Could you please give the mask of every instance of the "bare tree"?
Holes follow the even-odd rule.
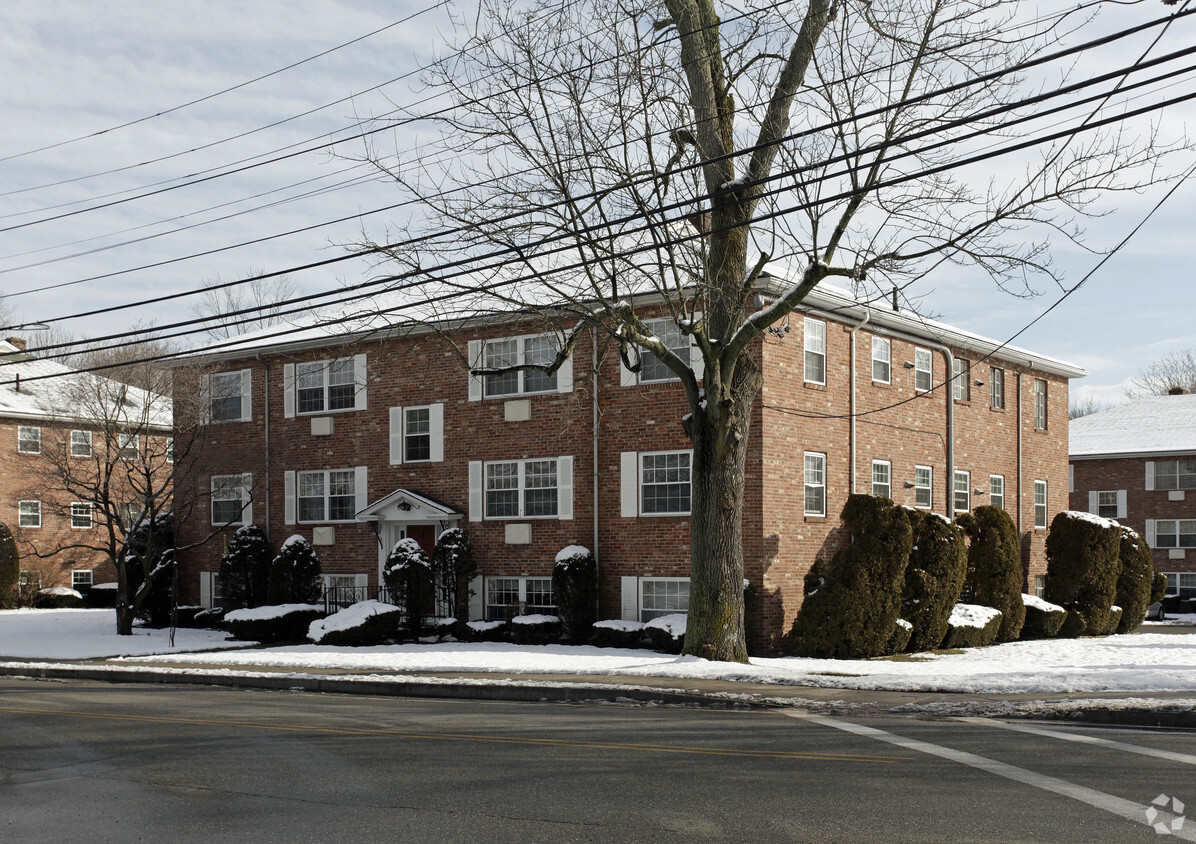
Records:
[[[1131,385],[1125,392],[1127,397],[1134,399],[1152,396],[1168,395],[1172,390],[1181,389],[1188,393],[1196,393],[1196,348],[1189,348],[1167,354],[1141,369],[1136,377],[1131,379]]]
[[[287,275],[263,278],[264,270],[250,270],[244,282],[226,287],[219,276],[204,281],[202,291],[191,308],[191,314],[209,321],[207,332],[213,339],[224,339],[258,328],[265,328],[280,322],[286,301],[296,296],[297,289],[293,280]]]
[[[539,0],[528,5],[482,0],[478,15],[427,82],[452,108],[440,120],[440,139],[406,158],[367,153],[423,213],[369,246],[398,264],[399,277],[423,281],[419,297],[453,297],[429,318],[515,310],[542,314],[559,333],[560,355],[539,367],[554,372],[584,329],[605,332],[634,371],[648,350],[681,381],[690,409],[681,424],[692,441],[691,586],[685,653],[744,662],[742,521],[747,435],[762,377],[749,350],[823,279],[836,276],[860,289],[888,292],[947,264],[976,266],[1003,288],[1024,295],[1031,276],[1054,277],[1047,249],[1052,236],[1079,238],[1073,222],[1101,192],[1139,188],[1157,179],[1161,149],[1111,131],[1058,139],[1008,176],[979,161],[972,171],[955,172],[970,138],[1016,136],[1010,117],[1035,113],[1021,76],[1000,72],[1055,45],[1069,27],[1065,19],[1023,25],[1013,19],[1018,5],[1000,0],[812,0],[804,7],[755,1],[721,8],[714,0]],[[755,295],[769,261],[796,262],[792,284],[763,302]],[[673,328],[651,329],[637,311],[638,294],[652,294]],[[467,277],[438,269],[465,257],[476,261]],[[470,360],[474,373],[505,372]]]
[[[1102,401],[1092,396],[1070,395],[1069,400],[1068,419],[1072,420],[1110,409],[1113,405],[1107,402]]]

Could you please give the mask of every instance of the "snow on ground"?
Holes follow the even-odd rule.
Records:
[[[0,657],[47,659],[83,659],[151,654],[169,654],[214,648],[244,646],[244,642],[227,642],[227,633],[211,630],[177,630],[174,648],[170,646],[168,630],[154,630],[135,627],[132,636],[117,636],[115,611],[109,609],[31,610],[0,610]]]

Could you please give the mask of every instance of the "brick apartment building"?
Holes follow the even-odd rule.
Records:
[[[228,521],[263,525],[275,547],[296,532],[314,543],[328,584],[377,587],[381,560],[396,540],[410,535],[429,548],[438,532],[454,525],[466,530],[483,572],[474,587],[473,618],[499,616],[515,605],[528,612],[553,610],[550,575],[557,550],[573,543],[588,546],[599,559],[602,618],[645,619],[688,607],[689,443],[679,423],[687,408],[681,386],[651,354],[638,375],[623,367],[613,343],[596,332],[585,335],[554,378],[535,371],[471,377],[458,350],[482,367],[552,359],[555,336],[514,316],[456,326],[444,333],[415,329],[337,335],[312,331],[273,339],[247,337],[238,347],[211,355],[199,383],[176,384],[176,396],[197,395],[206,426],[194,476],[211,502],[211,516],[182,526],[184,544]],[[751,351],[765,378],[752,418],[744,524],[746,576],[755,593],[751,634],[758,649],[777,647],[801,604],[803,577],[817,557],[831,554],[841,541],[837,518],[850,490],[885,495],[900,504],[948,515],[990,502],[1008,509],[1021,534],[1029,589],[1045,574],[1044,529],[1066,502],[1068,379],[1085,373],[1073,366],[905,313],[862,305],[845,293],[820,285],[788,320],[789,332],[757,341]],[[220,540],[183,554],[183,600],[217,601]],[[648,325],[683,355],[688,341],[666,323]],[[764,279],[765,298],[786,288],[782,279]],[[176,425],[189,425],[193,414],[176,401]],[[642,317],[653,316],[653,302],[637,302]]]
[[[13,338],[0,342],[0,442],[6,443],[0,454],[0,518],[13,532],[21,559],[22,581],[40,587],[69,586],[86,592],[94,583],[113,582],[117,577],[110,555],[97,549],[106,543],[105,503],[115,504],[127,525],[142,511],[124,472],[140,470],[157,456],[164,456],[171,431],[169,402],[151,399],[143,391],[27,353],[25,340]],[[102,476],[110,479],[109,495],[101,502],[93,494],[100,485],[89,479]],[[139,418],[146,409],[153,412],[153,420]],[[121,406],[100,404],[110,399]],[[70,471],[54,468],[69,463]]]
[[[1179,592],[1188,597],[1196,596],[1196,396],[1182,393],[1138,400],[1071,421],[1070,462],[1071,508],[1113,518],[1143,535],[1153,550],[1155,568],[1168,576],[1168,592]]]

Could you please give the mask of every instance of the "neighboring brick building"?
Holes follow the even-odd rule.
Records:
[[[106,544],[105,502],[118,504],[126,524],[135,519],[141,510],[124,474],[127,468],[138,472],[155,454],[164,455],[170,432],[170,402],[152,401],[143,391],[91,374],[80,373],[64,365],[27,353],[24,340],[13,338],[0,342],[0,440],[6,444],[0,451],[0,519],[13,530],[21,557],[22,581],[43,586],[72,586],[85,591],[94,583],[115,581],[116,573],[110,555],[97,549]],[[96,477],[106,477],[109,491],[104,501],[95,501]],[[143,411],[152,411],[153,421],[146,426]],[[154,445],[147,441],[146,431],[156,435]],[[109,398],[121,406],[102,405]]]
[[[1072,421],[1070,446],[1071,508],[1113,518],[1143,535],[1153,550],[1155,568],[1167,574],[1169,592],[1179,591],[1189,597],[1196,596],[1196,395],[1181,394],[1141,399]]]
[[[380,560],[398,538],[409,534],[429,546],[437,532],[454,524],[467,530],[483,570],[471,615],[496,615],[515,603],[531,611],[552,608],[550,573],[556,552],[570,543],[588,546],[600,559],[602,616],[642,619],[687,607],[689,444],[679,422],[688,409],[679,383],[649,355],[639,376],[623,368],[613,344],[598,333],[583,336],[566,365],[552,378],[535,372],[472,378],[445,335],[407,328],[404,332],[333,336],[314,332],[272,340],[247,338],[238,349],[213,355],[206,385],[178,385],[175,396],[198,395],[209,421],[195,477],[213,499],[210,519],[183,526],[184,543],[231,518],[266,526],[274,547],[294,532],[314,541],[328,583],[377,587]],[[765,382],[752,417],[744,523],[746,576],[756,591],[753,637],[757,648],[776,647],[800,607],[804,575],[816,557],[831,554],[839,541],[838,514],[852,488],[944,514],[996,501],[1008,510],[1021,531],[1029,586],[1045,573],[1044,528],[1065,503],[1068,379],[1085,374],[1075,367],[916,317],[856,303],[847,294],[820,286],[787,321],[790,331],[768,335],[751,349]],[[478,365],[551,359],[553,337],[514,317],[452,328],[450,334]],[[212,601],[222,544],[216,541],[183,555],[183,600]],[[652,328],[673,347],[686,344],[662,323]],[[786,288],[780,279],[765,279],[766,295]],[[964,367],[954,386],[944,383],[953,366]],[[644,299],[640,314],[652,316],[653,304]]]

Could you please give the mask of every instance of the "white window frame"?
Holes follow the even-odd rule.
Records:
[[[994,409],[1005,409],[1004,382],[1005,369],[997,367],[990,367],[990,406]]]
[[[876,383],[891,384],[891,342],[888,338],[872,335],[872,381]]]
[[[30,454],[40,454],[42,450],[42,443],[41,428],[37,426],[18,426],[17,433],[17,449],[18,453]]]
[[[40,500],[20,500],[18,503],[18,526],[21,528],[42,528],[42,508]]]
[[[640,577],[639,582],[638,614],[640,622],[646,622],[665,615],[676,614],[688,614],[690,577]],[[649,590],[654,603],[676,603],[677,607],[659,606],[648,607]],[[657,595],[657,587],[663,588]]]
[[[1048,488],[1047,481],[1035,479],[1034,482],[1033,502],[1034,510],[1034,528],[1041,530],[1047,528],[1048,504]]]
[[[390,408],[390,465],[413,463],[418,464],[444,462],[444,406],[442,402],[426,405],[417,405]],[[428,457],[416,459],[409,458],[409,441],[414,436],[427,436],[429,442]],[[427,411],[428,419],[428,429],[427,433],[411,434],[409,414],[416,411]]]
[[[1196,548],[1196,519],[1161,519],[1155,521],[1155,549],[1189,549]],[[1173,529],[1165,532],[1161,529],[1163,525],[1171,525]],[[1172,541],[1168,542],[1162,541],[1164,536],[1173,537]],[[1190,537],[1187,544],[1183,544],[1181,537]]]
[[[503,620],[506,616],[506,608],[518,603],[517,615],[527,614],[531,611],[546,614],[556,614],[557,605],[555,601],[556,596],[552,588],[552,576],[530,576],[494,575],[483,578],[483,587],[482,591],[484,616],[488,620]],[[534,582],[539,587],[534,594],[545,595],[544,586],[554,602],[549,604],[541,603],[529,604],[529,587]],[[501,582],[509,594],[513,593],[516,597],[508,603],[500,603],[492,600],[494,590]],[[491,611],[502,607],[501,615]],[[514,584],[515,590],[509,589]]]
[[[933,509],[933,467],[926,465],[914,465],[914,493],[915,509]],[[926,500],[924,504],[918,501],[919,494],[924,492]],[[923,479],[918,475],[924,471],[924,483],[920,483]]]
[[[928,392],[933,389],[933,353],[929,349],[914,347],[914,385],[916,393]],[[919,382],[924,380],[924,385]]]
[[[483,461],[483,492],[484,520],[505,520],[560,519],[562,496],[559,457],[543,457],[515,460]],[[555,505],[552,513],[528,514],[527,494],[530,489],[552,489],[556,495]],[[512,492],[516,493],[516,512],[512,514],[492,514],[490,492]],[[551,462],[553,486],[528,487],[528,470],[531,465]],[[516,486],[491,489],[491,479],[498,479],[490,473],[499,466],[516,466],[516,474],[510,477],[515,481]]]
[[[825,321],[805,317],[803,325],[803,377],[805,382],[825,386],[827,379],[826,354],[827,326]],[[817,362],[817,367],[821,370],[820,377],[811,377],[812,361]]]
[[[957,514],[971,511],[971,497],[970,472],[962,470],[955,470],[953,481],[953,497],[952,502],[953,512]],[[959,507],[961,493],[964,497],[964,508]],[[963,482],[961,490],[961,479]]]
[[[171,437],[166,438],[165,455],[165,459],[168,464],[172,464],[175,462],[174,445],[174,438]]]
[[[656,318],[643,321],[650,333],[662,341],[666,347],[692,367],[696,351],[691,337],[683,333],[675,321],[668,318]],[[638,383],[661,383],[680,380],[652,351],[640,348],[639,353],[640,370],[636,375]],[[663,374],[648,376],[645,371],[649,365],[660,369]]]
[[[872,495],[877,497],[892,498],[892,472],[891,461],[883,460],[873,460],[871,464],[872,468]]]
[[[89,530],[94,527],[93,510],[93,504],[86,502],[72,502],[70,512],[71,529],[76,530]]]
[[[122,432],[118,432],[117,437],[117,448],[119,458],[128,460],[140,458],[140,438],[138,434],[130,434]]]
[[[825,517],[827,510],[826,465],[826,454],[817,452],[803,452],[803,512],[804,516]],[[816,492],[820,499],[821,509],[811,510],[809,506],[811,492]]]
[[[1196,489],[1196,471],[1181,471],[1181,464],[1188,464],[1191,469],[1196,470],[1196,458],[1180,458],[1172,460],[1160,460],[1147,463],[1148,475],[1148,482],[1146,488],[1150,490],[1185,490]],[[1176,471],[1159,473],[1159,466],[1173,466]]]
[[[71,571],[72,579],[71,588],[77,590],[81,587],[89,589],[94,583],[94,570],[90,569],[75,569]]]
[[[295,505],[295,522],[301,524],[330,524],[355,522],[355,514],[360,509],[362,493],[360,488],[361,474],[360,468],[341,467],[321,470],[297,470],[294,475]],[[332,499],[350,497],[346,495],[332,496],[332,473],[342,474],[346,473],[353,478],[353,511],[345,518],[330,518]],[[302,501],[318,498],[312,495],[302,496],[305,477],[320,475],[322,491],[319,497],[322,501],[321,508],[323,518],[302,518]]]
[[[1033,390],[1033,401],[1034,423],[1035,430],[1047,430],[1048,424],[1048,387],[1045,379],[1034,379]]]
[[[1004,489],[1005,483],[1005,479],[1003,475],[995,474],[989,475],[989,505],[997,507],[1004,508],[1005,496]]]
[[[93,453],[93,435],[91,431],[75,429],[70,431],[70,455],[73,457],[91,457]]]
[[[690,515],[692,508],[692,479],[693,459],[692,450],[639,452],[637,463],[639,514],[645,517],[672,517]],[[690,505],[684,509],[670,510],[656,510],[648,511],[645,506],[646,487],[664,487],[681,486],[688,485],[689,491],[686,497]],[[679,477],[683,472],[687,480],[663,481],[647,483],[645,479],[646,468],[645,463],[648,458],[673,457],[684,458],[684,467],[680,458],[675,466],[653,467],[652,472],[662,471],[668,473],[675,470]]]
[[[210,513],[212,525],[241,525],[250,523],[252,519],[251,508],[252,473],[240,473],[227,475],[213,475],[210,479]],[[217,519],[216,507],[218,502],[240,501],[240,518],[233,520]],[[226,493],[238,492],[237,498],[230,495],[217,498],[217,492]]]
[[[252,386],[252,372],[249,368],[240,370],[212,373],[205,377],[203,382],[205,419],[208,423],[219,424],[252,420],[252,410],[251,394]],[[236,414],[216,416],[217,401],[229,401],[236,397]]]
[[[952,392],[953,400],[961,402],[970,402],[970,360],[956,357],[953,361]]]
[[[1123,503],[1125,491],[1119,490],[1097,490],[1090,493],[1093,514],[1115,519],[1124,517]],[[1112,512],[1107,512],[1110,507]]]

